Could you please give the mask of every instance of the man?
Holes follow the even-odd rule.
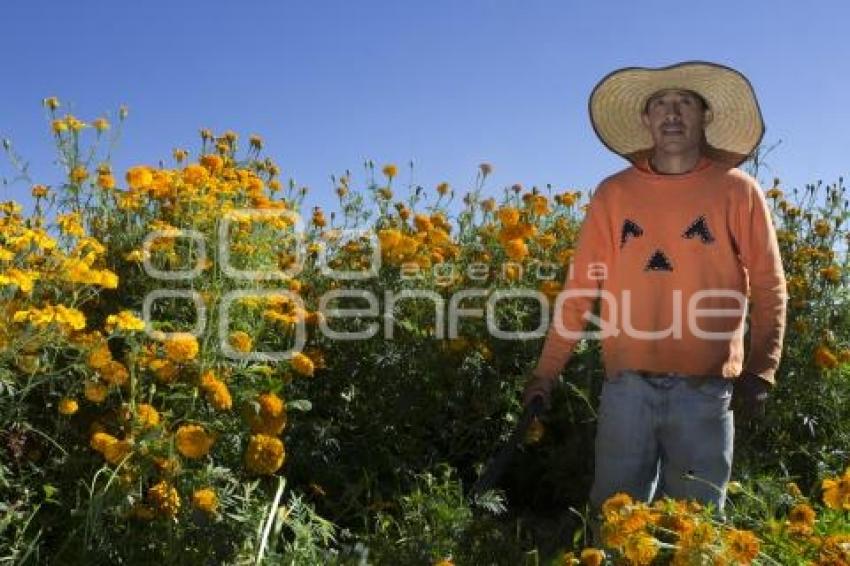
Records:
[[[631,166],[604,180],[594,193],[579,234],[575,254],[538,363],[524,390],[524,404],[541,395],[548,406],[550,394],[576,343],[596,296],[601,295],[600,329],[606,377],[601,394],[596,443],[595,476],[589,499],[594,516],[608,497],[620,491],[645,501],[664,496],[694,499],[722,511],[731,470],[733,438],[732,403],[739,417],[761,412],[780,360],[787,298],[784,273],[769,209],[756,179],[735,168],[751,154],[763,137],[764,127],[756,98],[747,79],[731,68],[703,62],[687,62],[664,68],[625,68],[608,75],[594,88],[589,105],[594,131],[609,149],[631,161]],[[744,322],[748,298],[752,301],[749,356],[744,362]]]

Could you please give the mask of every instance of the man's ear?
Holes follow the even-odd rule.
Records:
[[[644,112],[641,112],[640,116],[642,122],[644,126],[648,129],[650,128],[650,123],[648,115]]]
[[[707,125],[711,123],[714,117],[714,112],[710,109],[706,109],[704,112],[704,124]]]

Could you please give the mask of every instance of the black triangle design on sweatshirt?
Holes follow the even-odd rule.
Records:
[[[622,227],[620,241],[620,248],[622,248],[630,237],[633,238],[641,237],[643,234],[643,230],[637,223],[632,220],[627,218],[624,222]]]
[[[700,215],[697,219],[692,222],[682,235],[684,238],[689,239],[699,236],[701,242],[705,244],[713,243],[715,239],[708,227],[707,221],[705,215]]]
[[[660,249],[656,249],[645,267],[644,271],[673,271],[673,268],[668,258]]]

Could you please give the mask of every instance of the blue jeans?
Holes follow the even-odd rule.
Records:
[[[637,500],[648,502],[666,496],[678,499],[694,499],[704,504],[712,503],[722,513],[732,464],[734,427],[730,406],[733,382],[718,376],[693,376],[645,377],[627,370],[605,379],[601,394],[596,441],[595,474],[590,496],[591,511],[596,515],[606,499],[618,492],[625,492]]]

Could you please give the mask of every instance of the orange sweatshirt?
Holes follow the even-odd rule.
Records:
[[[593,306],[596,296],[601,299],[598,325],[606,376],[624,369],[735,377],[744,369],[772,382],[780,360],[785,324],[787,292],[784,273],[770,211],[757,180],[737,169],[730,169],[704,158],[692,172],[674,175],[657,174],[645,167],[632,166],[604,180],[593,194],[579,234],[576,248],[561,295],[566,299],[556,307],[534,375],[555,380],[566,365]],[[745,364],[744,338],[747,303],[752,303],[750,318],[750,352]]]

